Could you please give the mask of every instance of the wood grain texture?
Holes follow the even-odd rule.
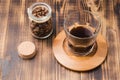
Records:
[[[120,0],[0,0],[0,80],[119,80],[120,78]],[[52,43],[57,34],[63,29],[63,25],[65,17],[72,11],[77,10],[75,9],[82,10],[89,10],[93,12],[96,12],[101,18],[101,26],[102,26],[101,30],[101,34],[104,36],[108,43],[108,54],[107,58],[103,64],[95,69],[85,72],[75,72],[67,69],[60,65],[56,60],[53,55],[52,47]],[[53,12],[53,17],[52,15],[53,22],[54,32],[51,37],[48,38],[44,40],[38,40],[33,38],[30,33],[29,26],[29,20],[27,14],[27,9],[30,5],[34,3],[35,2],[45,2],[49,4],[52,8]],[[37,48],[37,54],[33,59],[29,60],[24,60],[20,58],[19,57],[17,51],[17,47],[21,42],[27,40],[29,40],[34,42]]]

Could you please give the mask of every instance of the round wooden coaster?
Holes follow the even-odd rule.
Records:
[[[73,54],[75,53],[72,53],[66,49],[65,48],[63,44],[64,40],[65,40],[66,36],[64,31],[61,31],[54,40],[53,45],[53,49],[54,55],[58,62],[63,65],[63,66],[72,70],[79,71],[87,71],[95,68],[101,64],[102,64],[102,63],[105,59],[107,55],[107,44],[104,38],[100,35],[99,34],[96,41],[97,45],[97,48],[96,53],[92,54],[93,55],[81,56],[77,56]]]

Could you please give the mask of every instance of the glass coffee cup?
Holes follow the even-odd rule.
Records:
[[[64,24],[64,28],[66,35],[65,43],[66,41],[67,45],[66,45],[69,50],[76,55],[85,56],[91,53],[92,53],[92,52],[97,44],[96,41],[96,37],[97,37],[100,30],[100,21],[99,16],[94,13],[90,12],[91,11],[82,10],[80,11],[75,11],[70,13],[66,18]]]

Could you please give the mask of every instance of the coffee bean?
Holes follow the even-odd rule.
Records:
[[[36,7],[32,12],[32,14],[36,17],[41,18],[39,17],[46,16],[48,13],[48,9],[43,6],[38,6],[40,7]]]
[[[43,6],[41,10],[44,11],[47,9],[44,7]]]
[[[39,36],[37,37],[42,37],[47,35],[51,32],[52,28],[52,26],[51,22],[52,22],[50,18],[47,22],[42,23],[38,23],[34,21],[31,21],[31,29],[34,35]]]

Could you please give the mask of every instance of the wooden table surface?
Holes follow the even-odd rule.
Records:
[[[120,80],[120,0],[0,0],[0,80]],[[52,47],[53,40],[60,31],[63,30],[63,26],[64,20],[68,13],[75,10],[75,9],[79,9],[89,10],[93,12],[96,12],[101,18],[101,24],[102,28],[101,29],[101,33],[105,38],[108,44],[108,54],[106,59],[103,64],[96,68],[90,71],[82,72],[77,72],[69,70],[65,68],[58,63],[54,57]],[[48,38],[43,40],[39,40],[32,37],[30,33],[29,26],[29,21],[27,13],[27,8],[35,2],[45,2],[49,4],[52,8],[53,12],[52,15],[54,31],[51,37]],[[23,41],[27,41],[25,40],[29,40],[34,42],[37,48],[37,54],[33,59],[29,60],[24,60],[18,57],[17,46]]]

